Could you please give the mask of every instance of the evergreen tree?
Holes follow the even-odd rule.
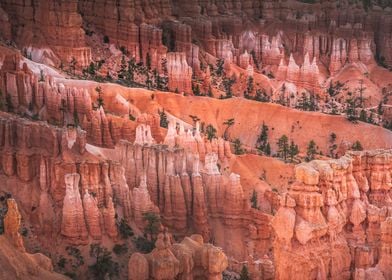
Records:
[[[335,142],[337,137],[335,133],[331,132],[333,133],[330,134],[329,141],[331,145],[329,147],[329,156],[333,158],[335,157],[334,153],[337,148],[337,146]]]
[[[317,147],[316,143],[312,140],[308,143],[307,149],[306,156],[305,160],[308,161],[314,160],[315,159],[315,155],[318,153],[317,148]]]
[[[44,82],[45,80],[45,78],[43,70],[41,68],[40,73],[39,83],[40,82]]]
[[[72,74],[75,75],[76,66],[77,62],[75,58],[76,57],[72,57],[71,61],[70,62],[70,69]]]
[[[226,126],[225,130],[224,131],[223,138],[226,140],[228,140],[228,129],[235,124],[235,120],[236,119],[232,118],[227,120],[222,124]]]
[[[196,126],[196,124],[199,120],[200,122],[200,118],[194,115],[189,115],[189,116],[192,120],[193,121],[193,125]]]
[[[143,214],[143,218],[147,223],[144,229],[144,232],[152,237],[158,234],[159,232],[160,221],[160,217],[156,214],[152,212],[148,212]]]
[[[92,76],[94,76],[96,74],[95,65],[92,61],[89,65],[88,69],[88,73]]]
[[[146,58],[146,66],[148,70],[151,70],[151,57],[149,53],[147,53]]]
[[[74,126],[77,128],[79,125],[79,121],[78,114],[76,110],[74,110],[73,114],[74,122]]]
[[[225,88],[226,98],[231,98],[233,96],[232,87],[232,86],[235,82],[235,78],[231,78],[229,79],[225,77],[222,82],[223,84],[224,90]]]
[[[355,151],[361,151],[363,150],[362,143],[361,145],[360,141],[357,140],[352,146],[352,150]]]
[[[103,98],[102,94],[103,96],[102,88],[99,86],[95,88],[95,90],[98,94],[97,102],[98,104],[98,108],[103,107],[104,107],[104,102]]]
[[[218,59],[217,62],[216,66],[216,70],[215,72],[217,76],[221,76],[223,73],[223,67],[224,61],[222,59]]]
[[[289,147],[289,151],[290,161],[293,162],[295,156],[299,153],[299,149],[298,145],[296,145],[292,140]]]
[[[383,106],[382,102],[380,102],[377,109],[377,114],[381,116],[383,115]]]
[[[289,154],[289,149],[288,138],[286,135],[282,135],[281,139],[280,137],[277,143],[278,147],[278,156],[284,160],[285,161],[286,161]]]
[[[242,143],[241,143],[240,139],[236,138],[234,142],[233,141],[234,145],[234,152],[237,156],[238,155],[244,154],[244,151],[242,147]]]
[[[127,69],[127,64],[126,60],[125,55],[122,55],[121,61],[120,64],[120,68],[118,72],[118,78],[120,79],[124,79],[122,80],[126,79],[127,73],[128,72]]]
[[[357,119],[356,107],[356,103],[354,98],[350,97],[350,98],[346,100],[346,115],[348,120],[351,121],[356,121]],[[348,95],[351,96],[352,96],[352,93],[349,92]]]
[[[267,125],[263,122],[260,135],[259,136],[256,143],[256,148],[267,155],[270,155],[270,145],[268,141],[268,133],[269,129]]]
[[[255,100],[261,102],[269,102],[270,100],[270,98],[265,91],[266,90],[257,89],[256,91],[256,95],[254,99]]]
[[[127,77],[130,82],[134,82],[134,77],[137,66],[135,60],[135,59],[133,56],[128,62]]]
[[[363,122],[367,122],[367,114],[365,110],[363,108],[360,113],[360,115],[359,120]]]
[[[251,204],[251,207],[255,209],[259,209],[258,202],[258,196],[256,190],[253,190],[253,192],[250,200]]]
[[[254,78],[251,76],[249,76],[247,82],[247,94],[251,94],[253,92],[254,86]]]
[[[213,97],[212,89],[211,86],[209,86],[207,95],[210,97]]]
[[[168,128],[168,123],[167,116],[164,110],[163,108],[163,110],[158,112],[160,116],[160,126],[164,128]]]
[[[239,280],[249,280],[251,279],[249,274],[247,266],[244,265],[242,268],[241,273],[240,271],[240,276]]]
[[[264,153],[269,156],[270,154],[271,156],[271,148],[269,143],[268,142],[265,148]]]
[[[208,140],[211,141],[212,141],[213,138],[216,138],[216,134],[217,130],[210,124],[206,127],[206,132]]]
[[[199,96],[201,95],[200,90],[199,84],[194,85],[193,83],[192,85],[192,89],[193,93],[195,96]]]
[[[91,265],[89,268],[93,274],[95,279],[101,280],[114,278],[118,275],[119,271],[119,267],[118,263],[117,263],[112,260],[112,256],[110,252],[105,248],[100,247],[99,244],[90,244],[90,256],[95,258],[95,264]]]

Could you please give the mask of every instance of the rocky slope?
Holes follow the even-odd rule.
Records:
[[[62,279],[62,274],[75,279],[238,279],[240,273],[256,280],[281,279],[392,279],[390,248],[391,198],[392,121],[391,116],[392,73],[391,8],[382,1],[188,1],[166,0],[135,1],[49,0],[20,1],[7,0],[0,2],[0,183],[0,250],[1,278]]]

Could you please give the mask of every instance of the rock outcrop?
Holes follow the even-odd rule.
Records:
[[[349,279],[354,277],[354,272],[350,267],[350,263],[354,265],[355,270],[355,279],[390,279],[390,255],[388,247],[389,241],[388,236],[390,220],[388,208],[390,199],[388,193],[391,186],[389,172],[391,164],[390,151],[381,150],[370,152],[352,152],[337,160],[321,161],[314,161],[296,166],[296,182],[291,185],[287,194],[281,197],[281,205],[272,222],[276,237],[274,243],[274,251],[277,279],[309,279],[316,277],[327,279],[329,274],[331,278]]]
[[[222,273],[226,268],[228,264],[227,258],[221,249],[216,247],[211,244],[207,244],[203,243],[203,238],[199,235],[193,235],[184,239],[181,243],[171,244],[170,239],[167,233],[161,233],[156,242],[156,248],[150,253],[146,255],[136,253],[131,256],[128,265],[128,280],[167,279],[196,279],[200,278],[205,279],[222,279]]]

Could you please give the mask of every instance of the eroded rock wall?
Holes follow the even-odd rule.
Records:
[[[391,166],[391,151],[387,150],[364,152],[350,152],[338,160],[316,161],[301,164],[296,167],[296,182],[290,186],[289,191],[281,197],[280,207],[272,221],[276,236],[274,243],[274,251],[277,279],[311,279],[319,277],[323,279],[351,279],[357,273],[356,279],[371,279],[364,277],[369,273],[374,273],[385,277],[380,279],[389,279],[390,271],[386,264],[390,261],[388,232],[391,182],[390,170]]]

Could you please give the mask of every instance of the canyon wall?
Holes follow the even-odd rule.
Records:
[[[291,185],[287,193],[281,197],[280,204],[272,223],[276,236],[274,243],[274,251],[277,279],[348,279],[390,279],[390,269],[386,267],[390,260],[390,254],[389,249],[390,243],[388,230],[391,222],[390,214],[391,164],[391,151],[387,150],[364,152],[351,152],[338,160],[316,161],[301,164],[296,167],[296,182]]]

